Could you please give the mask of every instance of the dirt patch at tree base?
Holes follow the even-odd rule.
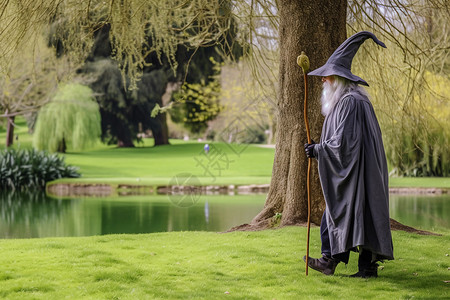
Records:
[[[428,235],[441,236],[441,234],[434,233],[429,231],[421,230],[402,224],[399,222],[391,218],[390,220],[391,230],[396,230],[403,231],[411,233],[413,233],[421,235]]]
[[[278,229],[284,226],[272,226],[272,219],[267,219],[255,224],[244,224],[233,227],[223,233],[238,231],[259,231],[269,229]],[[422,235],[426,235],[441,236],[441,234],[439,234],[424,230],[420,230],[403,224],[391,218],[390,221],[391,226],[391,230],[398,231],[403,231],[416,234]],[[307,227],[307,223],[305,222],[299,224],[295,224],[295,226]],[[311,227],[317,227],[317,224],[311,224]]]

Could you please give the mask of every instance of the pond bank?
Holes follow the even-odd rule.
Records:
[[[103,197],[115,195],[136,195],[157,194],[161,195],[180,194],[215,195],[239,195],[267,193],[271,184],[233,185],[212,185],[204,186],[182,185],[142,185],[120,184],[78,183],[55,183],[47,185],[47,194],[59,197],[74,196],[86,196]],[[413,187],[391,187],[388,191],[392,194],[416,194],[437,195],[449,193],[449,189],[445,188]]]
[[[60,196],[92,196],[131,195],[140,195],[153,194],[158,195],[181,194],[216,195],[235,195],[258,194],[267,193],[269,189],[270,184],[250,185],[213,185],[203,186],[181,185],[138,185],[120,184],[116,185],[108,184],[71,183],[55,183],[47,186],[47,192],[49,195]]]

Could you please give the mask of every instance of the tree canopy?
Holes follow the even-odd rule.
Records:
[[[233,40],[227,39],[229,29],[233,26],[231,16],[232,12],[230,1],[217,0],[213,1],[199,0],[192,1],[178,0],[169,0],[85,1],[66,0],[62,1],[42,0],[40,1],[12,1],[2,2],[0,6],[0,45],[1,49],[0,64],[2,72],[6,71],[17,50],[26,46],[37,47],[33,42],[40,32],[47,30],[49,24],[55,24],[51,32],[69,56],[74,65],[83,63],[89,55],[92,47],[94,33],[106,24],[110,24],[110,36],[113,58],[117,60],[123,76],[127,75],[132,81],[130,86],[134,87],[144,68],[148,66],[147,56],[154,54],[160,60],[164,55],[175,71],[178,65],[176,54],[178,45],[184,45],[192,49],[221,44],[225,51],[231,52]],[[62,24],[70,24],[70,26],[58,26]]]
[[[133,74],[137,77],[130,77],[130,73],[123,70],[123,61],[117,59],[113,31],[114,24],[100,19],[91,19],[91,27],[95,29],[91,50],[83,66],[76,71],[81,75],[85,83],[93,89],[100,107],[102,118],[102,138],[109,143],[115,143],[120,146],[132,147],[139,134],[151,130],[155,141],[155,145],[168,144],[168,132],[165,114],[159,114],[149,118],[154,108],[163,106],[168,103],[162,103],[162,97],[166,92],[167,84],[175,83],[179,86],[183,82],[190,84],[209,84],[212,74],[217,72],[213,63],[231,55],[239,55],[239,47],[232,47],[231,44],[236,35],[233,19],[228,27],[215,36],[215,41],[196,48],[189,44],[185,43],[174,45],[174,53],[152,51],[143,56],[144,63]],[[70,57],[74,50],[65,41],[66,37],[63,33],[69,34],[77,24],[62,22],[57,19],[51,24],[50,39],[50,44],[54,46],[59,57]],[[150,47],[156,42],[151,31],[147,31],[142,43]],[[220,10],[226,10],[231,1],[220,1]],[[185,30],[198,33],[198,26],[192,26]],[[205,128],[207,119],[195,121]],[[185,107],[186,103],[179,101],[176,105]],[[218,24],[212,24],[210,30],[214,31]],[[178,35],[178,31],[174,30],[171,34]],[[154,19],[147,21],[149,27]],[[232,15],[222,15],[223,19]]]

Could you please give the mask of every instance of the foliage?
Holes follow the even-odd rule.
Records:
[[[74,178],[80,176],[75,167],[65,165],[64,158],[55,154],[49,154],[43,151],[30,150],[26,149],[19,150],[11,149],[0,150],[0,190],[12,189],[10,190],[44,189],[47,182],[64,177]]]
[[[35,115],[37,110],[49,101],[51,94],[55,91],[58,80],[58,72],[64,69],[64,64],[56,64],[52,50],[47,48],[43,37],[40,35],[33,40],[36,44],[23,49],[19,49],[20,57],[10,62],[7,70],[0,70],[4,72],[0,79],[0,119],[5,118],[7,122],[7,130],[11,133],[7,137],[7,146],[11,146],[14,140],[13,135],[15,128],[15,117],[20,115],[29,116]],[[31,121],[30,128],[34,125]]]
[[[2,70],[14,56],[16,50],[24,45],[28,39],[43,31],[49,23],[53,23],[56,28],[51,29],[55,40],[61,40],[57,43],[70,57],[74,64],[84,62],[90,53],[95,32],[104,25],[111,24],[110,38],[113,57],[118,62],[125,82],[125,78],[130,78],[130,87],[135,87],[138,80],[144,68],[149,66],[147,59],[150,54],[160,59],[165,56],[174,71],[178,67],[177,55],[178,45],[184,45],[191,49],[198,49],[202,47],[215,45],[219,42],[224,53],[231,53],[234,46],[233,41],[229,39],[229,29],[234,26],[230,17],[232,13],[230,1],[212,0],[205,0],[198,1],[168,0],[92,1],[84,2],[72,0],[57,1],[49,0],[44,0],[37,3],[32,2],[24,4],[19,1],[9,1],[0,5],[1,16],[9,22],[0,22],[0,45],[3,54],[0,58],[0,65]],[[72,25],[68,31],[62,28],[68,24]]]
[[[94,69],[98,76],[88,81],[89,86],[98,94],[101,106],[103,139],[121,146],[134,146],[133,142],[142,131],[152,130],[156,145],[167,144],[167,126],[165,113],[151,120],[148,116],[155,106],[164,106],[160,98],[166,90],[167,82],[198,82],[211,74],[212,65],[204,60],[214,55],[218,61],[224,57],[239,55],[239,47],[235,47],[236,25],[231,12],[231,1],[196,1],[186,2],[181,0],[151,1],[134,0],[123,2],[90,1],[86,3],[70,0],[57,2],[45,0],[38,4],[9,1],[0,5],[1,18],[9,22],[0,22],[1,71],[7,69],[20,47],[34,49],[35,36],[40,36],[45,31],[49,37],[49,43],[55,50],[60,60],[64,60],[71,69],[83,72]],[[111,67],[101,72],[105,65],[96,61],[100,59],[115,60],[110,63]],[[147,90],[144,92],[135,92],[136,88]],[[80,68],[87,60],[88,66]],[[107,74],[114,74],[110,79]],[[152,74],[155,70],[159,74]]]
[[[44,106],[39,113],[33,139],[33,146],[39,150],[60,151],[65,152],[65,143],[70,143],[72,149],[77,150],[85,149],[97,142],[101,134],[99,108],[93,97],[92,90],[85,86],[78,84],[68,84],[60,87],[58,91],[50,103]]]
[[[450,36],[446,27],[449,23],[449,9],[439,1],[428,3],[429,7],[425,10],[417,3],[406,6],[402,3],[394,1],[388,1],[391,5],[387,12],[374,4],[362,7],[358,2],[353,2],[350,9],[352,31],[366,30],[368,26],[387,45],[387,49],[382,49],[371,43],[366,42],[354,59],[354,72],[369,80],[372,99],[384,134],[384,144],[388,160],[392,170],[392,175],[405,176],[450,176],[449,136],[450,108],[450,81],[448,75],[450,64],[448,57],[448,45],[450,45]],[[395,25],[403,30],[395,31]]]
[[[134,86],[145,68],[151,64],[147,58],[153,54],[159,61],[164,55],[173,70],[177,69],[178,44],[198,52],[206,45],[219,45],[223,53],[231,53],[235,43],[235,39],[227,39],[231,33],[226,30],[239,27],[236,41],[243,46],[244,54],[249,57],[252,73],[261,84],[261,89],[267,89],[273,94],[277,89],[273,79],[277,78],[278,42],[276,33],[279,27],[278,6],[285,4],[267,0],[243,1],[228,2],[203,0],[195,1],[172,0],[156,1],[133,0],[127,1],[90,1],[81,3],[73,0],[58,1],[44,0],[38,3],[30,2],[6,1],[0,6],[1,16],[6,22],[0,22],[1,71],[8,70],[19,48],[32,44],[33,38],[49,24],[74,24],[68,32],[56,29],[52,33],[68,51],[73,60],[84,62],[91,51],[92,41],[91,37],[106,24],[111,25],[111,50],[125,79],[125,73],[132,82],[129,86]],[[392,49],[399,52],[396,57],[379,58],[370,69],[366,63],[358,67],[364,72],[354,72],[363,75],[373,72],[378,83],[373,85],[382,97],[390,99],[392,94],[396,95],[395,105],[411,103],[420,90],[426,86],[422,85],[424,70],[437,74],[449,74],[448,51],[449,4],[447,0],[419,1],[406,1],[388,0],[382,2],[372,0],[367,1],[348,1],[348,24],[351,31],[371,30]],[[400,128],[422,128],[423,124],[412,106],[404,105],[402,113],[406,117]],[[405,94],[397,95],[398,87],[393,86],[397,78],[407,77]],[[384,113],[388,115],[392,108],[377,100],[377,111],[382,106],[386,107]],[[391,127],[392,123],[381,118],[380,122],[384,130]],[[433,140],[431,136],[419,139],[426,141]],[[238,25],[233,24],[232,18],[240,21]],[[395,155],[404,155],[403,151],[396,151]],[[373,58],[374,54],[370,53],[363,56]],[[418,151],[423,152],[426,147],[422,145]],[[416,138],[412,138],[411,143],[417,144]],[[414,165],[405,167],[414,171]],[[395,132],[391,137],[395,142]],[[385,75],[392,71],[389,77]]]
[[[158,299],[350,299],[446,299],[449,295],[446,280],[448,276],[448,249],[444,246],[449,237],[449,231],[444,232],[444,236],[423,236],[402,232],[393,232],[396,260],[383,263],[383,269],[379,271],[379,278],[366,280],[346,277],[357,271],[357,253],[351,253],[349,265],[339,264],[334,276],[326,276],[310,269],[308,277],[305,276],[305,267],[301,257],[305,254],[306,227],[293,226],[274,230],[220,234],[209,232],[177,232],[146,234],[127,234],[84,237],[29,239],[2,239],[2,254],[0,258],[2,285],[0,289],[0,297],[10,299],[37,298],[42,299],[85,298],[108,299],[117,298]],[[320,255],[319,228],[311,228],[310,254],[314,257]]]
[[[181,82],[190,83],[208,82],[210,75],[217,71],[215,61],[223,61],[225,55],[238,55],[221,51],[223,43],[231,42],[235,34],[234,29],[230,27],[222,35],[216,36],[217,45],[213,43],[195,49],[185,44],[176,45],[175,55],[176,69],[172,63],[173,58],[167,57],[167,53],[149,53],[145,58],[145,65],[140,69],[141,73],[137,81],[122,73],[120,63],[113,59],[114,55],[113,43],[111,41],[113,24],[109,23],[105,24],[99,23],[100,28],[94,33],[92,51],[81,71],[85,81],[95,92],[100,106],[102,118],[102,139],[123,147],[133,147],[136,139],[151,130],[156,145],[168,144],[168,132],[165,111],[169,109],[167,105],[170,99],[170,94],[181,86]],[[151,45],[158,42],[153,40],[154,36],[149,32],[145,37],[144,43]],[[221,5],[226,6],[228,2],[224,1]]]
[[[410,106],[413,110],[409,119],[404,117],[400,118],[393,117],[392,126],[401,129],[394,134],[391,130],[391,135],[387,139],[388,156],[390,163],[393,167],[393,173],[397,175],[414,176],[450,176],[450,126],[450,104],[448,95],[450,95],[450,81],[448,77],[440,76],[429,72],[425,72],[423,79],[432,90],[425,89],[421,91],[415,91],[410,103],[401,105],[400,107]]]
[[[0,110],[7,115],[13,115],[22,114],[36,110],[48,100],[48,94],[54,90],[56,73],[51,56],[50,50],[44,48],[32,53],[23,50],[21,58],[11,62],[8,70],[1,70],[7,73],[0,77]]]
[[[96,94],[96,100],[100,107],[101,121],[101,139],[109,144],[116,144],[123,147],[130,147],[134,146],[133,141],[137,138],[137,134],[149,130],[155,132],[154,137],[156,137],[156,132],[161,128],[162,124],[156,120],[149,117],[150,112],[156,103],[160,102],[167,83],[167,76],[163,70],[159,69],[148,73],[144,73],[137,84],[138,89],[129,92],[124,86],[119,68],[116,62],[109,58],[96,57],[95,61],[88,61],[81,71],[84,73],[85,81]]]
[[[173,97],[176,104],[170,112],[172,120],[176,123],[181,123],[193,133],[201,133],[205,131],[208,126],[208,121],[215,119],[223,108],[219,102],[220,89],[220,84],[216,78],[207,83],[203,82],[183,85],[179,92],[174,93]]]

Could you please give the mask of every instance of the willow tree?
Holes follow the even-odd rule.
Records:
[[[66,52],[75,67],[81,65],[91,52],[94,41],[94,34],[105,25],[110,24],[109,35],[113,57],[119,64],[123,76],[131,79],[130,89],[135,86],[144,68],[151,66],[145,59],[154,54],[158,58],[165,56],[175,72],[178,65],[176,54],[180,44],[197,52],[200,48],[215,45],[221,45],[223,50],[232,54],[235,39],[229,39],[233,32],[232,6],[229,0],[217,0],[213,1],[201,0],[192,1],[174,0],[85,1],[67,0],[58,1],[50,0],[31,2],[16,1],[1,2],[0,9],[0,25],[0,66],[2,71],[9,65],[16,52],[42,32],[48,31],[48,25],[58,22],[71,25],[67,27],[59,26],[51,31],[58,43],[57,50]]]
[[[95,144],[99,139],[101,133],[100,124],[100,116],[98,104],[96,103],[91,89],[85,86],[78,84],[68,84],[60,87],[53,99],[40,110],[36,124],[33,139],[33,146],[39,150],[48,150],[52,152],[65,152],[68,145],[72,150],[83,150]]]
[[[392,175],[405,176],[448,176],[450,172],[450,129],[448,125],[450,121],[450,79],[448,75],[450,71],[450,36],[449,32],[450,16],[450,5],[448,1],[405,1],[385,0],[383,8],[373,1],[368,1],[364,5],[358,1],[352,3],[349,7],[349,24],[352,31],[359,31],[369,27],[382,40],[386,42],[387,49],[380,51],[373,51],[373,44],[361,49],[363,60],[356,57],[354,64],[356,71],[364,77],[371,78],[372,99],[379,116],[380,125],[384,134],[385,146],[388,160],[392,169]]]

